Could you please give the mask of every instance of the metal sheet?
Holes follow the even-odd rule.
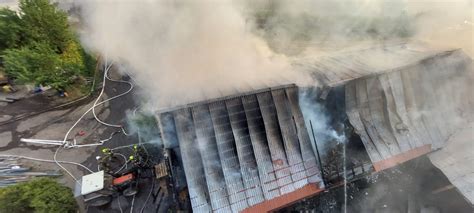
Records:
[[[230,212],[230,207],[224,177],[217,148],[217,144],[215,139],[214,130],[209,110],[207,105],[200,105],[192,108],[192,113],[196,134],[198,149],[200,152],[202,160],[207,183],[212,210],[215,211]]]
[[[254,152],[259,171],[260,178],[265,198],[267,200],[274,198],[280,195],[278,183],[275,174],[270,153],[265,133],[265,129],[259,106],[255,94],[250,96],[246,96],[242,98],[242,101],[245,112],[247,118],[247,122],[250,136],[254,150]]]
[[[298,92],[298,88],[287,88],[286,92],[291,109],[293,120],[294,120],[300,149],[299,151],[301,154],[305,169],[308,182],[313,183],[317,183],[322,182],[322,178],[320,175],[320,170],[318,166],[316,156],[312,149],[311,142],[305,123],[303,115],[299,106]]]
[[[303,163],[302,159],[300,146],[298,141],[298,137],[296,131],[296,124],[292,115],[288,100],[286,96],[285,90],[276,90],[271,92],[272,93],[277,113],[278,123],[279,123],[283,141],[285,146],[285,150],[290,169],[293,184],[296,189],[302,187],[308,183],[305,169]]]
[[[416,72],[416,68],[411,67],[401,72],[397,72],[400,73],[401,82],[403,86],[404,96],[404,102],[407,113],[407,118],[411,121],[418,131],[420,136],[421,145],[426,144],[433,144],[435,140],[438,140],[436,135],[432,134],[428,131],[426,126],[418,109],[417,98],[415,95],[413,83],[417,83],[412,81],[412,72]]]
[[[441,140],[435,140],[433,145],[438,148],[443,146],[444,143],[452,132],[452,127],[448,126],[446,121],[451,121],[453,114],[448,111],[449,106],[453,104],[453,100],[444,96],[445,92],[449,94],[455,94],[448,91],[442,91],[447,89],[442,87],[443,83],[442,81],[449,79],[449,75],[443,78],[443,72],[449,72],[446,69],[446,62],[439,63],[438,60],[444,60],[440,58],[436,61],[431,61],[420,64],[420,65],[416,73],[419,75],[418,81],[419,88],[418,93],[424,96],[425,100],[423,103],[423,107],[420,112],[424,115],[424,118],[430,127],[430,129],[437,131],[437,132]]]
[[[218,150],[229,197],[229,201],[233,212],[238,212],[248,207],[248,205],[240,169],[240,165],[238,157],[230,121],[224,101],[210,103],[209,107],[215,133]]]
[[[245,188],[247,197],[247,201],[249,205],[254,205],[264,201],[264,197],[260,183],[257,165],[255,158],[253,149],[247,126],[247,121],[240,97],[225,101],[226,105],[229,116],[230,121],[234,136],[243,178]]]
[[[380,154],[382,159],[386,159],[392,155],[389,150],[386,144],[378,141],[382,141],[382,140],[373,123],[372,122],[371,112],[369,108],[369,104],[367,94],[367,87],[365,83],[365,79],[355,82],[356,89],[357,105],[360,111],[360,117],[362,121],[363,125],[367,132],[369,137],[373,142],[376,148]]]
[[[296,87],[283,86],[230,97],[190,104],[186,106],[163,112],[157,116],[165,143],[171,140],[170,144],[179,143],[178,149],[181,154],[192,205],[194,212],[238,212],[262,202],[275,199],[300,187],[306,187],[310,182],[322,186],[321,176],[305,125],[303,116],[299,108],[297,91]],[[271,96],[273,91],[275,99]]]
[[[373,162],[388,159],[400,153],[406,153],[417,148],[428,146],[435,150],[443,147],[448,139],[455,136],[457,132],[473,115],[472,105],[474,98],[472,94],[473,87],[472,60],[461,51],[450,51],[435,55],[413,64],[386,73],[355,80],[346,85],[346,99],[347,113],[351,123],[360,135]],[[373,141],[376,151],[370,146],[369,141]],[[380,153],[380,160],[374,153]]]
[[[396,142],[400,148],[401,152],[405,152],[412,149],[416,148],[416,146],[409,137],[406,133],[408,126],[402,122],[401,116],[397,113],[395,100],[387,75],[380,75],[378,78],[382,89],[383,95],[385,102],[385,113],[386,117],[385,122],[389,132],[394,136]]]
[[[432,144],[443,144],[443,137],[440,133],[437,126],[430,116],[427,116],[423,109],[429,108],[427,105],[432,103],[428,103],[431,95],[427,95],[422,91],[424,90],[423,86],[420,82],[416,82],[416,79],[421,82],[422,76],[419,71],[419,67],[416,67],[416,69],[409,70],[412,72],[402,72],[402,76],[404,75],[408,76],[402,80],[407,80],[407,85],[409,81],[409,83],[412,88],[411,93],[412,91],[413,101],[414,101],[412,110],[410,116],[414,117],[420,121],[426,128],[427,133],[431,136]]]
[[[197,145],[196,137],[190,109],[186,108],[173,112],[179,143],[183,161],[183,164],[186,176],[192,208],[196,212],[207,212],[211,211],[211,207],[209,203],[209,193],[206,184],[206,179],[204,175],[204,170],[200,152]]]
[[[394,98],[395,110],[400,119],[401,124],[395,124],[398,125],[402,125],[399,129],[396,125],[395,128],[397,131],[401,131],[401,134],[406,134],[409,139],[410,139],[410,143],[412,147],[418,147],[423,146],[423,139],[424,137],[422,132],[427,130],[422,130],[422,127],[418,125],[414,125],[414,122],[409,118],[405,100],[406,99],[405,90],[403,86],[403,82],[401,77],[400,72],[393,72],[387,74],[389,85],[391,89]],[[431,140],[431,138],[427,137],[427,140]]]
[[[380,82],[377,77],[373,77],[366,80],[367,91],[370,113],[371,121],[374,125],[377,132],[382,140],[378,143],[385,143],[387,146],[392,156],[401,153],[400,148],[395,138],[390,130],[390,125],[386,121],[385,109],[386,101],[383,96],[383,93]]]
[[[346,112],[350,121],[351,125],[355,128],[355,132],[360,136],[363,143],[365,147],[372,162],[376,162],[382,159],[380,151],[377,149],[369,135],[361,119],[357,102],[357,93],[355,85],[355,82],[350,82],[345,86],[346,94]]]
[[[276,109],[272,98],[271,93],[261,93],[257,94],[257,98],[260,108],[262,115],[267,136],[267,139],[270,151],[274,169],[277,180],[280,187],[280,194],[285,194],[294,191],[294,187],[292,183],[291,174],[282,138],[278,121]]]
[[[159,126],[160,124],[161,135],[163,142],[163,146],[166,148],[175,148],[179,146],[174,119],[172,114],[170,113],[162,113],[158,116]]]
[[[386,72],[417,63],[426,59],[436,56],[445,52],[447,50],[440,50],[431,48],[419,43],[410,43],[403,42],[399,43],[388,44],[366,47],[356,47],[346,51],[334,52],[327,55],[306,56],[303,58],[294,57],[292,64],[295,68],[309,72],[312,76],[316,76],[317,80],[322,84],[332,86],[339,85],[351,80],[367,76]]]

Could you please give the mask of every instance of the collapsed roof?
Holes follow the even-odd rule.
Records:
[[[321,85],[333,86],[342,85],[353,79],[380,74],[415,64],[426,59],[435,57],[438,54],[442,54],[447,50],[443,49],[435,49],[418,42],[407,43],[403,42],[389,44],[370,46],[356,47],[342,51],[333,52],[325,55],[299,57],[294,59],[292,64],[295,69],[305,72],[309,72]]]
[[[351,123],[361,137],[363,142],[376,170],[382,170],[411,159],[444,148],[451,137],[455,137],[473,121],[474,111],[474,86],[473,82],[474,78],[473,60],[460,50],[454,50],[437,54],[411,65],[373,76],[369,76],[351,81],[345,85],[346,95],[346,111]],[[458,154],[454,154],[454,150],[450,150],[451,156],[445,159],[437,158],[434,162],[450,179],[470,201],[474,203],[472,169],[465,169],[472,166],[462,165],[471,162],[465,150],[457,148]],[[442,161],[456,161],[458,165],[445,166],[447,162]],[[472,153],[472,147],[464,147],[468,152]],[[471,134],[470,138],[465,137],[460,141],[473,139]],[[465,181],[471,181],[470,187]]]
[[[472,92],[474,88],[467,75],[472,68],[472,61],[460,51],[449,51],[398,70],[364,78],[357,79],[346,84],[346,111],[353,126],[357,129],[376,168],[382,169],[388,165],[382,165],[377,163],[403,153],[424,147],[425,153],[443,147],[444,143],[460,124],[456,125],[463,113],[468,115],[472,105]]]
[[[238,212],[250,209],[262,211],[276,208],[318,192],[323,188],[321,174],[298,102],[298,89],[294,85],[263,90],[196,103],[157,114],[165,148],[177,148],[182,158],[192,207],[195,212],[224,211]],[[303,68],[325,86],[345,85],[346,111],[350,122],[360,136],[376,170],[382,170],[443,147],[448,139],[467,121],[472,123],[474,96],[472,60],[460,50],[443,51],[433,50],[419,45],[399,44],[342,53],[330,56],[295,60],[295,67]],[[460,181],[472,176],[471,170],[460,171],[444,166],[443,171],[457,187],[466,187],[466,181]],[[460,190],[472,202],[472,190]]]
[[[303,195],[306,191],[317,190],[322,184],[321,175],[300,108],[298,102],[298,88],[292,85],[282,87],[256,91],[238,96],[224,98],[202,102],[171,111],[159,113],[158,117],[162,131],[162,136],[165,147],[172,147],[178,144],[185,172],[192,207],[194,212],[238,212],[261,203],[265,205],[275,205],[275,199],[302,190],[299,194]],[[287,200],[276,205],[291,202]],[[299,199],[293,196],[287,199]]]

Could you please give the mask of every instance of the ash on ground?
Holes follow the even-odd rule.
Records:
[[[458,213],[467,212],[473,212],[473,208],[455,188],[451,186],[449,181],[430,161],[427,157],[422,157],[398,166],[360,179],[347,184],[347,212],[388,212],[392,213],[415,212],[435,213],[442,212],[451,212],[455,209]],[[340,212],[344,212],[344,186],[338,186],[329,189],[325,192],[314,197],[306,199],[289,207],[280,210],[279,212],[320,212],[325,213]]]

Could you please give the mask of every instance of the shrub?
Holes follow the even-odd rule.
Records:
[[[77,206],[71,190],[66,187],[61,185],[52,179],[48,178],[37,178],[28,182],[22,183],[4,188],[0,188],[0,212],[11,212],[20,213],[27,212],[50,213],[63,213],[76,212]]]

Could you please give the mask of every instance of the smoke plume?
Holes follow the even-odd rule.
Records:
[[[196,1],[182,0],[106,0],[102,1],[83,0],[75,3],[80,5],[84,24],[82,40],[89,48],[120,64],[126,65],[131,76],[142,90],[143,100],[149,100],[154,108],[163,108],[259,88],[291,83],[306,85],[312,83],[309,77],[292,69],[290,62],[292,57],[310,54],[344,48],[361,43],[382,43],[389,40],[405,40],[410,39],[427,41],[433,44],[465,49],[472,56],[473,5],[471,0],[437,1],[439,0],[421,1],[393,0],[389,1],[361,0],[334,1],[324,0],[301,0],[297,1],[279,0],[272,1],[264,0],[251,1],[213,0]]]
[[[257,33],[266,39],[271,47],[276,51],[294,55],[299,54],[314,54],[311,50],[321,51],[325,52],[365,44],[383,43],[389,40],[412,40],[423,41],[435,46],[454,48],[463,48],[473,57],[473,20],[474,8],[472,0],[453,0],[449,1],[437,0],[303,0],[296,1],[280,0],[258,0],[248,2],[249,13],[255,20],[257,24]]]
[[[171,1],[163,0],[159,1],[85,1],[86,32],[83,40],[91,47],[117,62],[123,63],[129,66],[131,75],[143,90],[146,98],[153,101],[154,107],[167,107],[234,93],[238,91],[252,90],[261,87],[275,86],[287,82],[303,82],[309,78],[304,78],[292,72],[284,56],[275,54],[267,48],[264,42],[249,31],[244,20],[233,1]]]

